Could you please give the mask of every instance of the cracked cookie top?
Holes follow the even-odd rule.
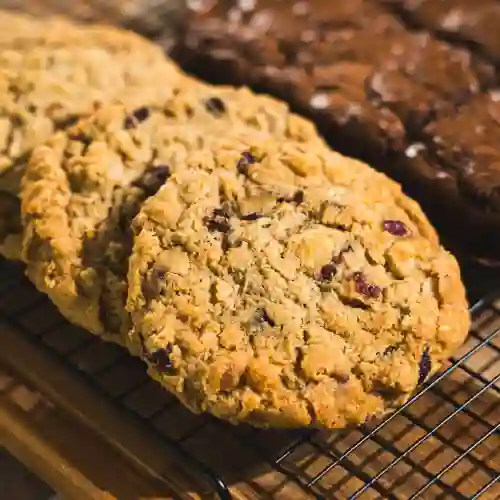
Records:
[[[337,428],[360,423],[400,405],[464,341],[469,324],[466,300],[456,260],[440,246],[432,229],[417,204],[402,194],[399,186],[366,165],[321,147],[273,138],[267,141],[251,139],[245,145],[228,137],[225,143],[188,151],[183,160],[184,168],[175,169],[162,188],[144,204],[133,224],[135,235],[128,276],[128,306],[134,327],[130,336],[138,343],[152,375],[195,411],[208,411],[221,418],[263,426],[293,427],[306,426]]]
[[[223,149],[227,141],[239,141],[243,146],[253,137],[258,142],[272,136],[277,140],[284,137],[311,144],[322,144],[312,124],[290,113],[287,106],[271,98],[256,95],[247,90],[205,85],[186,79],[175,82],[164,80],[154,82],[165,92],[170,92],[170,97],[149,106],[144,103],[136,107],[116,105],[102,108],[90,118],[57,134],[45,145],[35,150],[25,176],[21,197],[25,231],[24,254],[30,279],[53,300],[66,317],[93,332],[119,342],[128,331],[128,318],[124,311],[127,267],[131,241],[130,223],[145,199],[154,194],[177,168],[183,168],[186,155],[215,143]]]

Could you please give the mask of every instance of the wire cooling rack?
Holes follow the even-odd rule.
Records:
[[[244,426],[234,427],[208,416],[193,415],[146,376],[143,364],[116,346],[107,344],[64,321],[48,300],[25,279],[21,265],[0,260],[0,319],[9,323],[32,343],[63,363],[67,369],[100,392],[123,412],[133,415],[138,425],[146,427],[173,452],[180,453],[191,468],[207,479],[213,494],[222,499],[249,498],[402,499],[500,499],[500,334],[500,304],[492,293],[488,298],[476,299],[492,282],[492,271],[464,270],[475,304],[472,309],[474,323],[468,342],[443,371],[432,379],[405,405],[383,421],[369,423],[359,428],[335,432],[313,431],[263,431]]]

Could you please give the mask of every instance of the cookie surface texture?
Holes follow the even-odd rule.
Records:
[[[49,296],[67,318],[97,334],[118,342],[128,330],[128,319],[124,311],[126,292],[126,277],[131,241],[130,224],[145,199],[154,194],[176,169],[184,167],[184,160],[189,152],[200,150],[215,141],[223,149],[231,136],[245,145],[251,139],[258,142],[270,137],[288,137],[300,142],[322,144],[313,125],[290,113],[286,105],[265,96],[257,96],[245,89],[237,90],[184,81],[181,85],[171,87],[171,97],[160,106],[141,106],[136,108],[113,106],[101,109],[89,119],[53,137],[50,142],[34,152],[24,180],[22,192],[22,209],[25,228],[24,254],[28,275],[38,288]]]
[[[440,246],[434,232],[416,203],[403,195],[398,185],[363,164],[320,147],[283,141],[255,141],[248,147],[228,140],[225,148],[197,150],[183,160],[189,168],[177,169],[156,194],[148,199],[134,221],[134,246],[130,260],[128,305],[133,324],[132,339],[140,344],[151,374],[195,412],[206,411],[234,423],[245,422],[262,427],[302,427],[340,428],[379,416],[401,405],[463,341],[470,326],[466,301],[456,260]]]
[[[100,106],[114,101],[132,105],[145,105],[168,98],[171,88],[176,85],[183,76],[176,66],[165,58],[161,49],[133,34],[99,26],[80,27],[61,20],[35,21],[28,18],[13,16],[23,29],[14,36],[10,45],[0,39],[0,190],[4,199],[0,200],[0,217],[11,212],[15,202],[6,193],[17,196],[27,160],[33,148],[45,142],[55,131],[66,128],[79,119],[92,113]],[[18,225],[19,216],[14,214],[18,221],[7,220],[0,223],[0,240],[4,243],[16,238],[10,230]],[[33,24],[32,39],[22,34],[29,29],[22,23]],[[0,13],[0,26],[8,21],[10,14]]]
[[[151,43],[135,33],[108,25],[92,24],[79,24],[61,16],[37,17],[26,14],[0,9],[0,48],[20,49],[28,49],[38,46],[49,48],[65,47],[78,45],[82,47],[100,47],[112,51],[121,51],[129,49],[137,49],[138,44],[142,45],[145,50],[151,49]]]

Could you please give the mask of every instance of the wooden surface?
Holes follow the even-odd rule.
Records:
[[[53,308],[22,279],[22,269],[1,264],[0,273],[0,443],[51,486],[71,499],[214,498],[215,486],[207,482],[200,467],[205,467],[223,478],[236,499],[303,499],[317,495],[343,500],[356,492],[396,460],[400,460],[359,498],[409,499],[447,466],[453,466],[418,497],[426,499],[471,498],[500,472],[500,438],[497,426],[500,421],[500,337],[476,352],[469,360],[374,435],[366,437],[376,423],[352,431],[328,433],[265,432],[223,424],[209,417],[194,416],[145,376],[143,365],[112,345],[106,345],[62,321]],[[68,14],[79,20],[105,22],[131,26],[153,36],[172,20],[172,6],[180,1],[143,0],[4,0],[0,6],[28,11],[38,15]],[[490,307],[476,319],[474,332],[457,359],[500,326],[500,316]],[[307,483],[328,466],[332,468],[313,484],[310,496],[297,482]],[[481,498],[487,500],[500,499],[500,484],[495,484]],[[347,449],[358,442],[358,448],[336,466],[332,466]],[[436,425],[440,428],[421,442]],[[185,453],[175,453],[172,442]],[[463,411],[456,409],[471,399]],[[469,454],[465,451],[482,439]]]
[[[0,498],[12,500],[50,500],[54,495],[53,491],[35,475],[29,471],[26,467],[0,446]]]
[[[118,413],[104,400],[83,385],[78,383],[55,363],[51,362],[8,326],[0,323],[0,336],[6,360],[0,361],[0,443],[56,490],[68,498],[83,499],[115,498],[120,499],[155,498],[173,498],[173,490],[184,494],[185,498],[199,498],[200,494],[196,492],[196,482],[179,469],[181,461],[167,450],[157,445],[154,440],[123,415]],[[29,363],[11,363],[12,358],[29,361]]]

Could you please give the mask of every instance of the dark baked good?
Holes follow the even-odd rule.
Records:
[[[467,129],[480,124],[461,119],[461,132],[454,129],[439,148],[439,123],[465,113],[473,106],[474,114],[491,115],[484,101],[494,98],[478,98],[495,83],[495,68],[488,60],[464,47],[449,44],[428,33],[410,31],[389,7],[385,9],[380,3],[360,0],[352,2],[295,2],[293,6],[277,1],[227,1],[206,2],[205,7],[187,14],[172,54],[187,70],[212,81],[247,85],[287,100],[295,110],[313,119],[321,132],[335,149],[368,162],[401,182],[409,193],[417,197],[444,235],[462,248],[479,256],[499,256],[500,210],[484,186],[485,171],[490,180],[500,178],[481,155],[472,161],[476,168],[469,170],[459,154],[445,160],[441,148],[468,149],[468,155],[479,155],[466,139]],[[483,186],[481,199],[471,195],[479,184]],[[496,128],[495,119],[489,119],[486,126]]]
[[[439,37],[448,39],[453,42],[461,43],[482,54],[496,63],[500,62],[500,3],[496,0],[381,0],[385,5],[391,8],[405,20],[411,26],[428,30],[436,33]]]

